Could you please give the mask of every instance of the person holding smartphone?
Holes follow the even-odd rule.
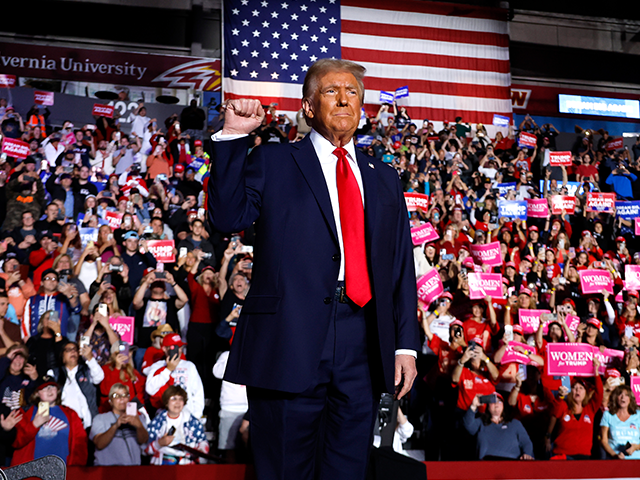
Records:
[[[121,383],[114,383],[109,390],[107,398],[111,410],[96,416],[93,422],[89,436],[96,446],[94,466],[118,466],[141,465],[141,455],[143,446],[147,441],[149,437],[147,429],[147,416],[138,413],[138,404],[131,398],[129,387]],[[135,413],[129,412],[132,406]]]

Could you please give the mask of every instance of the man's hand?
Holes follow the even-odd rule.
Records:
[[[394,383],[397,389],[404,378],[404,381],[401,390],[396,392],[396,399],[400,399],[409,392],[417,375],[416,360],[412,355],[401,355],[395,355],[395,378]]]
[[[8,416],[0,415],[0,424],[2,428],[6,431],[10,431],[14,428],[16,424],[22,420],[23,416],[22,410],[18,409],[12,411]]]
[[[236,99],[227,101],[225,111],[225,123],[222,132],[223,135],[241,134],[248,134],[260,126],[265,116],[265,114],[260,101],[256,99]]]

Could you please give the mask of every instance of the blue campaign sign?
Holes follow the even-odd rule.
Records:
[[[391,138],[393,142],[400,141],[401,141],[402,137],[402,135],[400,134],[395,134],[397,135],[393,135]]]
[[[506,116],[505,116],[494,114],[493,119],[493,125],[497,127],[508,127],[510,122],[510,118]]]
[[[499,195],[501,196],[505,196],[509,190],[515,190],[516,188],[516,182],[508,182],[510,183],[505,183],[497,184],[497,187],[499,191]]]
[[[394,100],[394,94],[389,92],[384,91],[380,91],[380,95],[379,100],[382,103],[392,103]]]
[[[396,99],[400,98],[404,98],[409,96],[409,91],[408,86],[404,86],[400,88],[398,88],[395,92],[395,97]]]
[[[581,182],[576,182],[568,181],[566,186],[567,190],[567,195],[571,196],[575,196],[578,194],[582,194],[584,190],[583,190]],[[543,193],[544,184],[545,180],[540,180],[540,192]],[[550,181],[546,179],[548,187],[550,185]],[[558,181],[558,185],[562,185],[562,181]],[[595,185],[591,184],[592,192]]]
[[[616,216],[620,217],[625,220],[629,220],[634,219],[640,217],[640,201],[615,201],[616,212]]]
[[[503,217],[516,218],[523,220],[527,220],[527,204],[526,200],[520,201],[511,201],[501,200],[498,202],[499,212],[499,216]]]
[[[357,142],[358,146],[369,146],[373,143],[374,137],[370,135],[358,135],[357,138]]]
[[[386,154],[382,156],[382,161],[385,163],[393,163],[394,157],[395,159],[394,155],[390,154]]]
[[[204,161],[200,160],[193,160],[188,166],[187,164],[187,168],[191,168],[195,169],[196,173],[204,164]]]
[[[80,228],[79,231],[83,248],[85,248],[90,241],[97,242],[98,236],[98,228]]]

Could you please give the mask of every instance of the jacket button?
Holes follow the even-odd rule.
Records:
[[[332,300],[331,297],[328,297],[324,298],[324,303],[328,305],[329,304],[330,304]]]
[[[335,254],[332,256],[332,260],[335,261],[339,261],[340,259],[340,254]]]

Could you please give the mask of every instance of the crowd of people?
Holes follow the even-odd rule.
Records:
[[[180,114],[167,118],[162,126],[147,116],[143,103],[133,113],[131,133],[125,133],[117,121],[98,116],[94,124],[77,127],[69,121],[56,128],[46,125],[47,111],[35,107],[23,118],[0,98],[1,134],[30,144],[27,158],[1,157],[0,168],[0,318],[0,452],[6,464],[16,464],[48,454],[58,454],[70,465],[184,464],[244,460],[248,429],[246,388],[222,380],[236,324],[251,284],[253,231],[216,233],[207,222],[208,135],[182,132]],[[588,458],[640,458],[640,413],[630,385],[639,365],[640,315],[637,292],[625,287],[625,265],[640,265],[633,221],[615,214],[586,211],[586,192],[614,192],[619,200],[640,199],[640,141],[631,149],[609,149],[608,133],[583,130],[576,134],[571,167],[549,165],[559,132],[551,125],[538,126],[531,117],[491,139],[483,125],[468,125],[460,117],[437,132],[429,120],[412,121],[406,109],[393,103],[361,122],[358,148],[396,169],[405,192],[426,194],[429,207],[412,210],[408,220],[414,228],[429,222],[440,238],[414,247],[416,280],[436,269],[444,290],[437,299],[418,305],[424,343],[418,358],[419,375],[409,399],[402,406],[395,449],[410,438],[412,448],[423,448],[427,460]],[[548,375],[545,368],[548,343],[577,342],[624,352],[620,360],[599,376],[600,361],[594,356],[592,376],[563,378]],[[575,191],[575,212],[523,220],[498,215],[499,201],[548,198]],[[300,114],[296,124],[270,104],[263,126],[254,133],[253,145],[299,141],[310,130]],[[469,271],[502,273],[503,297],[469,300]],[[605,269],[612,277],[615,292],[583,295],[578,274],[583,269]],[[478,264],[470,254],[471,245],[500,242],[502,266]],[[521,309],[544,309],[551,313],[535,333],[525,333],[518,320]],[[501,363],[510,341],[517,341],[529,364]],[[157,261],[151,244],[157,240],[172,240],[172,260]],[[127,343],[119,326],[122,318],[130,318],[134,337]],[[521,131],[536,135],[536,147],[518,147]],[[210,132],[222,129],[225,113],[221,109]],[[569,325],[571,315],[581,322]]]

